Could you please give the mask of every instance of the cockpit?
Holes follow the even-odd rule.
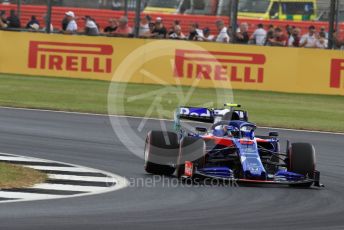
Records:
[[[254,139],[254,133],[256,129],[255,125],[251,123],[239,121],[221,121],[217,123],[216,123],[212,126],[213,134],[214,136],[223,137],[238,138],[236,139],[242,138],[246,138],[252,140]]]

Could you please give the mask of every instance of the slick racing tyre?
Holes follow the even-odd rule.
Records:
[[[205,153],[206,155],[205,143],[203,139],[195,137],[184,137],[181,142],[180,144],[180,148],[179,155],[177,163],[177,171],[176,173],[178,178],[179,178],[184,175],[185,171],[185,161],[191,161],[196,167],[200,168],[204,167],[205,161]]]
[[[178,136],[176,133],[170,132],[156,131],[152,131],[148,133],[146,140],[144,154],[144,161],[145,159],[144,165],[145,171],[148,173],[160,175],[171,175],[175,172],[175,168],[171,165],[176,165],[179,149]]]
[[[313,145],[306,143],[292,143],[290,149],[289,148],[288,159],[289,159],[288,166],[288,171],[300,174],[312,179],[314,178],[314,174],[316,162],[315,151]]]

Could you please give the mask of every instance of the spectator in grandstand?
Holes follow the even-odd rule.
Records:
[[[19,18],[18,17],[15,12],[16,11],[12,9],[11,11],[10,9],[10,16],[6,18],[7,22],[7,27],[10,28],[19,28],[21,27],[21,23]]]
[[[199,37],[203,37],[203,31],[199,29],[199,27],[198,23],[192,23],[190,26],[188,38],[187,39],[191,41],[195,41],[199,40]]]
[[[327,32],[325,27],[323,26],[321,27],[320,28],[320,32],[324,32],[327,40],[329,37],[328,32]]]
[[[116,31],[112,33],[113,35],[126,37],[133,33],[133,29],[128,25],[128,18],[126,16],[122,16],[119,20],[119,22],[118,20],[119,24],[118,27]]]
[[[167,30],[164,25],[163,22],[162,18],[161,17],[157,17],[155,23],[155,25],[153,31],[152,30],[153,37],[158,38],[166,38],[167,34]]]
[[[153,32],[155,28],[155,24],[156,23],[152,22],[148,24],[150,25],[149,26],[150,36],[153,36]]]
[[[69,21],[68,20],[67,15],[65,15],[61,22],[61,25],[62,31],[66,31]]]
[[[326,37],[326,33],[324,32],[320,32],[317,38],[315,45],[316,48],[323,49],[327,49],[328,47],[328,39]]]
[[[233,30],[231,25],[230,24],[227,28],[227,33],[229,37],[232,37],[233,35]]]
[[[40,26],[40,24],[36,17],[37,16],[32,15],[30,21],[27,23],[26,28],[27,29],[31,29],[38,30]]]
[[[314,48],[316,44],[317,39],[316,38],[316,30],[314,26],[312,24],[308,29],[308,33],[302,36],[301,39],[300,43],[300,47],[309,48]]]
[[[342,49],[340,50],[344,50],[344,41],[337,32],[336,30],[333,35],[335,48]]]
[[[139,31],[139,36],[144,36],[148,34],[150,34],[149,25],[149,24],[151,21],[151,17],[148,15],[146,15],[141,19]]]
[[[236,33],[236,43],[241,44],[248,44],[249,40],[248,28],[248,24],[246,23],[241,23],[237,32]]]
[[[75,16],[74,12],[70,11],[69,11],[65,13],[66,18],[66,22],[67,20],[68,22],[66,29],[63,32],[66,34],[73,34],[77,32],[78,28],[78,26],[75,20]]]
[[[262,25],[261,23],[257,25],[257,29],[254,32],[250,38],[250,39],[254,45],[255,44],[259,46],[264,46],[266,41],[267,33],[267,32],[264,28],[263,23]]]
[[[293,30],[294,29],[296,28],[294,26],[286,25],[285,30],[286,28],[286,34],[288,38],[288,39],[292,36]]]
[[[269,40],[274,38],[274,24],[273,26],[272,24],[268,26],[268,29],[266,38],[265,45],[269,45],[268,42],[269,44]]]
[[[169,36],[174,33],[175,33],[175,26],[180,25],[180,21],[178,20],[174,20],[174,21],[171,27],[168,32],[168,36]]]
[[[112,19],[109,19],[108,23],[109,23],[107,27],[105,27],[104,32],[106,34],[110,34],[114,33],[117,29],[118,27],[118,23],[116,19],[110,18]]]
[[[230,41],[230,36],[228,34],[227,29],[223,21],[222,20],[218,20],[217,22],[216,20],[216,26],[218,30],[218,34],[219,33],[216,38],[215,41],[221,43],[229,43]]]
[[[212,36],[209,28],[205,28],[203,31],[203,36],[199,36],[198,39],[198,40],[202,41],[206,41],[210,42],[215,40],[215,36],[213,34]]]
[[[294,28],[291,35],[288,40],[288,47],[299,47],[300,45],[301,35],[300,37],[301,33],[301,29],[299,28]]]
[[[287,36],[284,35],[282,29],[278,27],[274,29],[274,36],[273,38],[268,40],[268,45],[273,46],[286,46],[287,42]]]
[[[86,16],[82,18],[85,22],[85,31],[84,31],[86,35],[94,36],[99,35],[99,30],[97,25],[94,19],[91,18],[93,17],[86,15],[88,16]]]
[[[198,36],[196,29],[198,29],[198,23],[192,23],[191,25],[190,23],[189,32],[189,33],[187,37],[187,40],[194,41],[192,40],[197,40],[197,34]]]
[[[168,37],[171,39],[183,40],[187,38],[186,37],[182,32],[181,26],[179,25],[175,25],[174,31],[175,32]]]
[[[285,31],[286,29],[287,42],[288,40],[287,44],[288,46],[289,39],[291,39],[293,31],[295,28],[295,26],[292,26],[288,24],[287,26],[286,24]]]
[[[7,11],[1,11],[0,14],[0,28],[7,28],[6,12]]]

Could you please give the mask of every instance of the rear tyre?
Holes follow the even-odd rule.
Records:
[[[189,161],[193,162],[193,164],[199,168],[200,168],[204,167],[205,163],[205,143],[203,139],[195,137],[184,137],[181,142],[180,144],[179,157],[178,157],[176,173],[177,177],[179,178],[184,175],[185,171],[185,161]]]
[[[314,178],[314,173],[315,169],[316,161],[315,151],[313,145],[312,145],[308,143],[293,143],[290,148],[289,151],[289,155],[288,160],[289,158],[288,167],[288,171],[300,174],[312,179]],[[302,187],[308,187],[312,185],[312,183],[305,185],[300,186]]]
[[[145,163],[144,164],[145,171],[148,173],[160,175],[171,175],[175,172],[175,168],[172,165],[176,164],[178,156],[179,149],[178,136],[176,133],[170,132],[152,131],[147,135],[144,154]]]

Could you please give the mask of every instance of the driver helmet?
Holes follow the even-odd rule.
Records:
[[[225,125],[224,124],[223,129],[224,136],[233,136],[233,132],[238,131],[240,130],[236,127],[229,125]]]

